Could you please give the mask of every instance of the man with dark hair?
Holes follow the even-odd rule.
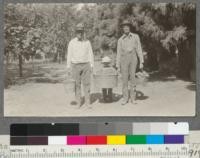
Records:
[[[76,37],[69,42],[68,49],[67,62],[67,66],[68,72],[72,73],[72,75],[75,81],[75,89],[76,101],[79,106],[81,106],[81,82],[83,85],[84,92],[85,98],[85,105],[89,107],[91,107],[90,98],[91,75],[92,70],[94,65],[94,58],[92,49],[90,41],[86,39],[85,38],[84,24],[80,23],[76,26]]]
[[[142,50],[139,36],[136,34],[131,32],[130,30],[132,25],[131,24],[128,20],[124,20],[122,24],[123,33],[124,33],[118,41],[117,50],[117,57],[116,66],[119,72],[121,72],[122,78],[122,90],[123,96],[122,105],[126,105],[124,104],[128,103],[129,99],[128,82],[130,77],[130,98],[132,103],[135,103],[136,97],[136,80],[135,75],[138,62],[138,58],[139,60],[139,68],[142,69],[143,69],[143,62],[144,62]]]

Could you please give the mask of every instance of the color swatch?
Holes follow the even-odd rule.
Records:
[[[80,136],[76,135],[78,136],[51,136],[31,137],[11,137],[10,142],[11,145],[117,145],[136,144],[184,144],[184,135],[118,135],[98,136]]]
[[[184,137],[181,135],[166,135],[165,134],[164,139],[165,144],[179,144],[184,143]]]
[[[69,136],[65,138],[67,139],[67,145],[85,145],[86,143],[86,136]]]
[[[13,136],[57,136],[78,135],[125,135],[123,134],[130,135],[183,135],[188,135],[189,133],[189,124],[184,122],[174,123],[173,122],[167,123],[122,123],[118,122],[116,123],[86,123],[82,124],[82,123],[52,124],[12,124],[10,128],[10,135]]]
[[[107,144],[110,145],[122,145],[126,144],[126,136],[124,135],[111,135],[107,136]]]
[[[67,144],[67,140],[65,136],[49,136],[48,139],[48,144],[51,145],[66,145]]]
[[[149,144],[164,144],[165,143],[164,140],[164,136],[162,135],[147,135],[146,138],[146,143]]]
[[[144,135],[128,135],[126,138],[127,145],[128,144],[146,144],[146,136]]]
[[[107,144],[107,136],[87,136],[86,139],[87,144],[90,145],[103,145]]]
[[[182,123],[121,123],[85,123],[83,124],[79,123],[57,124],[15,124],[11,125],[10,132],[10,145],[115,145],[138,144],[183,144],[185,135],[189,135],[189,127],[188,123],[180,122]]]

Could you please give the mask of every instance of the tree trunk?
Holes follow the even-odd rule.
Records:
[[[53,57],[53,62],[57,62],[58,60],[58,54],[56,52]]]
[[[158,55],[155,50],[156,49],[149,49],[149,51],[147,55],[148,57],[148,66],[151,71],[154,71],[159,69],[158,56]]]
[[[23,62],[22,55],[20,53],[18,57],[19,57],[19,76],[22,77],[23,77],[23,67],[22,66]]]
[[[10,57],[9,59],[9,54],[7,52],[6,57],[6,73],[8,73],[9,61]]]
[[[32,68],[33,73],[34,71],[34,58],[35,57],[31,56]]]
[[[190,54],[191,60],[190,75],[190,80],[194,82],[196,82],[196,36],[192,35],[194,36],[192,36],[189,38],[190,44],[189,49],[190,47]]]
[[[188,48],[188,41],[186,41],[182,42],[179,46],[179,50],[178,59],[179,60],[178,73],[179,77],[185,79],[189,79],[190,73],[190,68],[191,66],[190,61],[191,63],[190,58],[190,54]]]
[[[65,61],[66,59],[66,54],[64,50],[63,51],[62,55],[63,53],[62,57],[62,61]]]
[[[9,56],[7,52],[6,57],[6,63],[5,68],[6,66],[5,72],[6,70],[5,74],[6,73],[4,81],[4,88],[8,88],[9,84],[11,84],[9,81],[9,77],[8,72],[9,74],[8,70],[9,72]]]

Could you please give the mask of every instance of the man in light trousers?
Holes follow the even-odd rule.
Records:
[[[90,97],[91,78],[91,74],[93,69],[94,63],[94,58],[92,49],[91,44],[89,40],[85,39],[85,31],[84,25],[83,23],[79,23],[76,27],[76,37],[70,41],[68,46],[67,63],[67,69],[69,73],[72,73],[72,75],[75,81],[75,90],[76,102],[79,107],[81,107],[81,84],[83,84],[84,93],[85,99],[85,106],[91,108]]]
[[[131,24],[128,20],[124,20],[122,24],[122,28],[124,33],[118,41],[117,48],[117,57],[116,66],[118,70],[119,73],[120,71],[122,78],[122,90],[123,96],[122,103],[120,104],[124,105],[128,103],[129,99],[129,95],[128,84],[130,78],[130,98],[132,103],[135,104],[136,102],[136,77],[135,79],[136,70],[138,62],[139,62],[139,67],[141,69],[143,69],[143,64],[144,62],[142,50],[139,36],[137,34],[133,33],[130,32]]]

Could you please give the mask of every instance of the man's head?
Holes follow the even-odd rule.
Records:
[[[84,36],[84,24],[82,23],[80,23],[76,25],[76,36],[79,40],[83,40]]]
[[[128,20],[124,20],[122,24],[122,28],[124,33],[126,34],[130,33],[130,29],[132,25],[131,24]]]

